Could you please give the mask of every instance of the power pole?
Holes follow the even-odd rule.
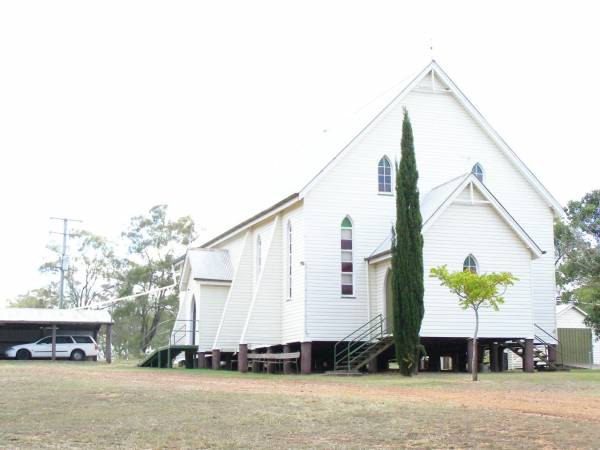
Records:
[[[60,280],[59,303],[59,309],[63,309],[64,303],[64,285],[65,271],[68,270],[68,264],[66,256],[67,248],[67,239],[69,235],[68,230],[68,222],[81,222],[81,220],[65,218],[51,217],[50,220],[59,220],[63,221],[63,233],[55,232],[51,233],[58,234],[62,234],[62,249],[60,261],[60,268],[61,276]]]

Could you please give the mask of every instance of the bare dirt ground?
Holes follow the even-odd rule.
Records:
[[[407,448],[600,448],[600,372],[585,371],[529,374],[517,373],[483,374],[481,382],[471,383],[466,374],[424,374],[408,379],[389,374],[352,378],[239,374],[225,371],[166,369],[141,369],[125,365],[82,364],[41,362],[16,363],[0,362],[0,373],[4,387],[0,403],[0,448],[7,448]]]
[[[110,379],[126,379],[131,383],[165,387],[175,385],[177,389],[215,392],[261,394],[280,394],[302,396],[308,395],[322,397],[408,401],[412,402],[447,403],[452,405],[477,409],[484,408],[492,410],[509,411],[581,420],[600,423],[600,396],[594,395],[582,398],[581,393],[576,390],[562,387],[564,391],[532,389],[530,385],[518,386],[518,380],[514,380],[517,385],[502,389],[493,389],[494,385],[493,379],[472,383],[465,374],[457,376],[440,374],[428,375],[420,375],[414,378],[422,378],[426,381],[446,376],[449,380],[442,380],[443,385],[434,387],[416,387],[411,384],[397,385],[386,385],[386,381],[393,382],[392,375],[379,375],[382,384],[369,385],[365,383],[349,382],[347,378],[339,377],[323,380],[324,376],[304,377],[274,376],[269,378],[227,377],[210,376],[204,377],[197,377],[187,373],[171,374],[167,377],[158,377],[156,371],[148,372],[139,371],[134,374],[122,372],[102,373]],[[521,377],[542,377],[569,378],[572,374],[526,374]],[[587,393],[598,394],[596,390]],[[205,371],[211,375],[215,372]]]

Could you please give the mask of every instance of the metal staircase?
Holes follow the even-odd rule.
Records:
[[[565,369],[562,363],[562,356],[560,350],[560,342],[557,337],[554,336],[536,324],[535,325],[537,334],[534,335],[534,345],[533,349],[534,359],[534,367],[538,370],[548,370],[553,371]],[[525,350],[524,339],[512,342],[508,342],[504,345],[517,355],[522,358]],[[557,361],[552,361],[549,356],[549,352],[550,346],[555,346],[557,353]]]
[[[173,359],[177,357],[181,352],[185,352],[185,368],[193,368],[193,359],[194,355],[197,350],[197,346],[193,345],[168,345],[166,346],[160,347],[154,350],[150,353],[139,363],[139,367],[171,368]]]
[[[169,322],[173,322],[173,328],[156,334],[158,338],[167,333],[170,335],[167,345],[159,346],[146,356],[137,366],[142,367],[171,368],[173,360],[184,351],[185,357],[185,368],[193,368],[194,361],[194,357],[198,347],[194,343],[194,336],[196,328],[194,321],[188,320],[177,320],[171,319],[158,324],[155,329]]]
[[[390,347],[393,343],[393,339],[391,335],[387,334],[384,317],[379,314],[335,344],[334,349],[334,369],[333,374],[355,374],[371,360]]]

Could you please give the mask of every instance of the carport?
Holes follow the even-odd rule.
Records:
[[[33,342],[48,336],[52,336],[52,359],[56,360],[56,335],[84,334],[93,336],[96,341],[103,325],[105,330],[105,357],[107,364],[112,362],[111,346],[112,320],[108,311],[100,310],[54,309],[30,308],[5,308],[0,310],[0,355],[4,355],[4,350],[12,346]]]

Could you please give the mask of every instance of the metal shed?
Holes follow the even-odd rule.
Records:
[[[100,310],[54,309],[30,308],[2,308],[0,312],[0,354],[4,354],[6,348],[16,345],[32,342],[48,336],[52,336],[52,359],[56,359],[56,334],[90,334],[96,341],[103,325],[105,330],[105,357],[107,364],[112,362],[111,346],[112,320],[108,311]]]

